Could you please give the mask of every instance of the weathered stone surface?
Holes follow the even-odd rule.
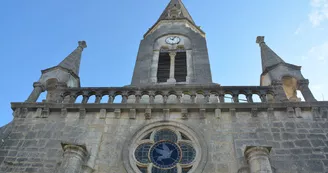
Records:
[[[308,80],[304,79],[299,67],[285,62],[265,44],[264,37],[258,37],[257,41],[260,45],[263,71],[261,78],[261,86],[221,86],[212,82],[205,35],[199,27],[195,25],[190,16],[174,4],[178,0],[172,0],[171,5],[160,19],[168,19],[158,22],[147,33],[141,42],[131,85],[122,87],[81,88],[78,73],[82,50],[87,46],[82,40],[77,48],[58,66],[43,71],[39,82],[35,83],[34,89],[25,103],[12,103],[14,120],[6,126],[0,128],[0,172],[14,173],[23,172],[43,173],[47,172],[64,173],[131,173],[140,172],[138,166],[150,166],[145,164],[136,163],[135,152],[140,143],[155,143],[153,130],[168,129],[175,133],[180,144],[186,142],[194,147],[196,154],[190,173],[297,173],[317,173],[328,172],[328,102],[316,101],[308,87]],[[167,51],[172,57],[170,63],[170,83],[156,83],[158,59],[161,51]],[[175,83],[174,59],[179,51],[186,52],[187,75],[186,82]],[[165,43],[165,39],[173,34],[181,39],[177,46]],[[41,92],[48,91],[47,99],[41,103],[35,103]],[[295,89],[300,89],[306,101],[298,102]],[[290,87],[281,80],[286,76],[294,78]],[[123,97],[121,103],[115,100],[119,95]],[[132,142],[138,134],[141,139],[137,142]],[[254,95],[259,95],[259,103],[255,102]],[[79,96],[84,98],[80,103],[76,103]],[[240,99],[240,95],[245,95],[246,100]],[[95,101],[91,103],[91,97],[95,97]],[[149,153],[145,152],[146,161]],[[103,101],[106,95],[108,100]]]

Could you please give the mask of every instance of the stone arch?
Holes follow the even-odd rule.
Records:
[[[286,75],[281,78],[282,86],[283,84],[283,89],[285,93],[288,100],[293,101],[301,101],[300,98],[297,97],[298,81],[295,77],[289,76]]]

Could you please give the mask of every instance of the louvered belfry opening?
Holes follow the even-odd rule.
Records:
[[[170,59],[169,52],[160,52],[158,65],[157,78],[157,82],[167,82],[168,78],[169,80],[170,72]]]
[[[176,82],[186,82],[187,70],[186,56],[186,52],[184,51],[182,52],[177,52],[175,59],[175,76],[174,76],[176,80]]]
[[[164,50],[160,52],[158,64],[157,77],[157,82],[160,83],[167,82],[167,81],[170,77],[170,66],[171,60],[169,51],[165,50]],[[174,73],[174,77],[177,83],[178,82],[186,82],[187,71],[186,52],[185,50],[178,50],[177,52],[176,50]]]

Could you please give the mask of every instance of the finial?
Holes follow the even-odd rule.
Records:
[[[265,43],[264,38],[266,37],[262,36],[258,36],[256,40],[257,45],[258,44]]]
[[[84,41],[80,41],[78,42],[79,46],[77,47],[81,47],[83,49],[87,47],[86,42]]]

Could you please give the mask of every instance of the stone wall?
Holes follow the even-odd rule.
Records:
[[[164,117],[162,112],[152,112],[150,119],[146,119],[143,111],[137,110],[135,118],[131,114],[123,109],[120,115],[112,111],[86,111],[68,110],[68,114],[54,110],[49,113],[38,110],[32,110],[15,114],[15,118],[7,135],[3,135],[3,142],[0,149],[0,172],[60,172],[61,167],[69,160],[64,153],[64,146],[68,145],[80,146],[80,151],[85,146],[86,154],[85,159],[75,160],[74,165],[82,165],[80,172],[89,172],[93,169],[95,173],[126,173],[125,166],[123,160],[128,161],[123,154],[124,147],[139,129],[153,123],[165,120],[186,126],[201,135],[207,146],[208,152],[203,173],[237,173],[240,168],[248,169],[248,164],[243,153],[247,146],[265,146],[273,147],[269,156],[273,172],[280,173],[294,172],[307,173],[319,173],[328,171],[328,124],[325,113],[314,119],[311,110],[304,110],[300,113],[281,111],[277,110],[273,112],[261,111],[257,112],[241,111],[233,109],[223,111],[218,110],[206,110],[205,117],[201,116],[200,112],[191,109],[186,118],[182,116],[181,111],[171,110],[168,117]],[[75,169],[73,164],[66,164],[66,168],[71,166]],[[84,157],[81,151],[79,156]]]

